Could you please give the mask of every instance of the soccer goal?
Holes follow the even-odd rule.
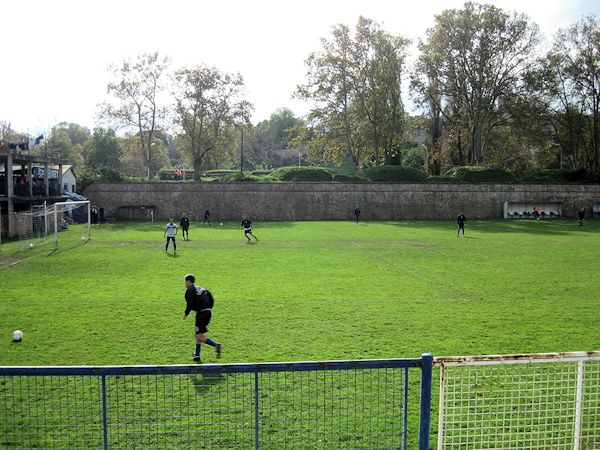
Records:
[[[87,241],[91,238],[90,201],[68,201],[51,204],[44,203],[39,205],[32,205],[29,210],[14,212],[14,219],[15,228],[19,241],[20,249],[30,252],[36,249],[46,248],[48,244],[53,244],[54,250],[66,245],[73,246]]]
[[[600,352],[572,352],[564,353],[503,355],[439,358],[435,358],[435,365],[440,368],[439,418],[438,426],[438,450],[471,448],[476,449],[554,449],[575,450],[600,448]]]
[[[53,233],[54,248],[58,249],[60,245],[70,244],[69,245],[85,242],[91,239],[91,211],[90,200],[86,201],[75,201],[57,202],[52,205]]]

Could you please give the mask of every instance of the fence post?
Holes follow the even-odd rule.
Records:
[[[254,414],[255,418],[254,437],[254,448],[257,450],[259,449],[259,384],[258,369],[255,373],[255,378],[254,401],[254,410],[255,408]]]
[[[106,389],[106,376],[102,374],[101,378],[102,386],[102,411],[103,433],[103,446],[105,450],[109,449],[108,448],[108,440],[107,417],[107,412]]]
[[[438,433],[437,437],[438,441],[438,450],[443,450],[444,426],[444,409],[445,387],[445,364],[440,364],[439,369],[440,379],[438,413]]]
[[[431,404],[432,388],[432,378],[433,358],[430,353],[423,353],[422,356],[421,379],[420,414],[419,450],[429,450]]]
[[[408,397],[409,385],[408,381],[409,377],[409,369],[407,366],[404,370],[404,406],[403,417],[404,421],[403,426],[403,450],[407,450],[408,426]]]
[[[578,362],[577,379],[576,401],[575,418],[574,443],[574,450],[580,450],[581,434],[581,422],[582,418],[583,396],[583,391],[584,375],[585,367],[584,362],[585,361],[581,360]]]

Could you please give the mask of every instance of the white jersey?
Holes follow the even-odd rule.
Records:
[[[177,226],[173,223],[168,223],[165,229],[167,238],[168,237],[175,237],[176,235]]]

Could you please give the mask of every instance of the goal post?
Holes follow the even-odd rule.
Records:
[[[491,449],[546,448],[572,450],[600,447],[600,353],[599,351],[558,353],[445,357],[435,358],[435,366],[439,367],[438,450],[472,448]]]
[[[86,225],[87,239],[82,235],[82,240],[91,240],[91,204],[89,200],[85,201],[77,201],[57,202],[53,204],[53,218],[54,224],[53,228],[55,249],[58,249],[59,243],[59,232],[69,227],[69,224],[78,223]],[[86,213],[81,214],[82,210]]]

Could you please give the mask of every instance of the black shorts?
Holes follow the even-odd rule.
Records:
[[[171,239],[174,243],[175,241],[175,237],[167,237],[167,241],[168,243]]]
[[[195,320],[195,334],[200,334],[205,333],[209,330],[207,327],[210,322],[211,318],[211,311],[210,310],[206,311],[197,312]]]
[[[465,224],[463,222],[462,224],[458,224],[458,228],[464,229]]]
[[[244,229],[244,233],[247,234],[252,234],[252,228],[248,228],[250,229]]]

